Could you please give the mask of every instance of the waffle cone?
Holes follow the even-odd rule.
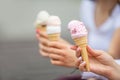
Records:
[[[88,54],[86,49],[87,43],[87,36],[83,36],[85,37],[75,38],[74,40],[75,44],[81,48],[81,54],[84,62],[85,60],[86,63],[86,70],[89,71],[90,71],[89,67],[89,63]]]
[[[46,25],[40,25],[40,24],[35,27],[38,29],[40,29],[40,31],[46,32]]]
[[[56,33],[54,34],[48,34],[48,39],[51,41],[58,41],[60,37],[60,33]]]
[[[48,39],[51,41],[58,41],[60,37],[60,33],[56,33],[54,34],[48,34]]]

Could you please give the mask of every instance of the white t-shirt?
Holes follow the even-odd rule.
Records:
[[[84,23],[87,28],[89,32],[89,40],[88,38],[89,44],[90,46],[95,49],[107,51],[110,45],[111,40],[113,36],[114,31],[118,28],[120,27],[120,5],[116,5],[112,12],[111,16],[98,28],[96,27],[94,19],[95,2],[90,0],[82,0],[80,10],[80,19],[83,23],[84,21]],[[84,72],[83,75],[83,79],[86,79],[92,77],[96,78],[100,79],[99,78],[103,80],[107,80],[108,79],[102,76],[100,76],[90,72]],[[117,63],[120,61],[116,61]]]
[[[116,28],[120,27],[120,5],[116,5],[112,12],[111,16],[98,28],[96,27],[94,18],[95,12],[94,14],[95,10],[95,2],[90,0],[82,0],[80,10],[80,20],[83,21],[87,28],[88,28],[89,33],[88,37],[89,35],[89,44],[91,47],[95,49],[107,51],[109,47],[111,40],[113,36],[113,34]]]

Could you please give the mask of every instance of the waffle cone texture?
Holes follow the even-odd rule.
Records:
[[[86,66],[85,66],[87,71],[90,71],[90,67],[89,69],[90,65],[89,64],[88,53],[86,49],[87,43],[87,36],[82,36],[84,37],[76,38],[74,40],[75,44],[81,48],[81,54],[84,62],[85,61],[86,62]]]

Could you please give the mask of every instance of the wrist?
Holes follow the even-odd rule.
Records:
[[[113,80],[120,80],[120,65],[119,65],[116,63],[115,69],[113,73]]]
[[[112,68],[111,70],[111,74],[109,75],[108,76],[109,79],[112,80],[120,80],[120,74],[119,76],[120,72],[120,65],[119,65],[116,63],[115,63]]]

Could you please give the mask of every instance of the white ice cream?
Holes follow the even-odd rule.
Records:
[[[52,34],[57,33],[61,33],[61,27],[59,26],[47,26],[47,34]]]
[[[49,15],[47,11],[40,11],[37,16],[37,18],[35,24],[36,25],[40,24],[41,25],[46,25],[47,23],[48,17],[49,19]]]
[[[57,16],[50,16],[47,23],[47,34],[62,33],[61,32],[61,21],[59,17]]]

